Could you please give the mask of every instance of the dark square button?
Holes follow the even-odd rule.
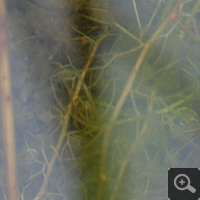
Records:
[[[173,200],[200,200],[200,170],[197,168],[170,168],[168,171],[168,199]]]

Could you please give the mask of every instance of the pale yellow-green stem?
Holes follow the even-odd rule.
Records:
[[[177,1],[172,11],[156,31],[153,35],[147,42],[144,46],[142,51],[136,63],[133,67],[133,69],[129,78],[121,95],[118,101],[109,121],[107,125],[100,131],[100,135],[103,135],[103,139],[102,146],[100,154],[100,163],[99,176],[99,180],[97,189],[97,193],[96,200],[102,200],[103,198],[103,188],[107,180],[106,173],[106,157],[111,133],[114,123],[119,115],[121,109],[128,95],[131,90],[132,86],[138,71],[140,69],[141,65],[150,49],[154,43],[156,39],[160,36],[165,29],[171,20],[177,20],[180,3],[180,1]],[[112,200],[114,200],[114,197],[111,197]],[[118,183],[120,182],[118,178]],[[118,186],[115,187],[118,188]]]
[[[17,176],[16,152],[15,141],[14,123],[13,114],[12,96],[11,87],[9,63],[8,53],[7,34],[6,21],[5,2],[2,0],[0,2],[0,82],[1,110],[2,120],[3,142],[4,146],[5,168],[6,191],[7,200],[19,200],[19,192]]]

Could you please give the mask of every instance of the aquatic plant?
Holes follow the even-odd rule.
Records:
[[[22,27],[22,35],[18,34],[18,30],[10,22],[11,34],[17,38],[10,37],[11,49],[11,68],[22,66],[25,77],[21,81],[14,77],[15,84],[14,89],[16,125],[19,180],[21,199],[94,199],[98,200],[103,199],[115,200],[126,199],[166,199],[167,171],[169,167],[198,167],[199,162],[196,156],[199,152],[198,142],[199,138],[199,80],[200,72],[198,64],[199,58],[199,1],[177,0],[154,1],[140,0],[118,0],[81,2],[49,1],[48,5],[33,3],[25,0],[13,6],[23,11],[21,17],[15,9],[8,11],[13,15],[18,16],[18,26]],[[21,102],[21,98],[26,90],[24,82],[28,82],[32,87],[25,100]],[[17,51],[17,47],[26,50],[26,59],[22,59]],[[28,115],[26,110],[30,111],[32,115]],[[13,7],[11,3],[7,7]]]

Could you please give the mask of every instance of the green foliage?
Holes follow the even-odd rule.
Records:
[[[23,79],[14,79],[15,83],[14,87],[17,138],[20,147],[18,154],[21,160],[19,166],[20,184],[22,184],[22,195],[24,199],[34,199],[38,196],[43,184],[46,189],[44,199],[78,199],[91,200],[96,199],[121,200],[166,199],[166,175],[168,167],[197,167],[198,162],[194,160],[194,155],[198,154],[199,128],[199,79],[200,75],[199,62],[199,26],[195,16],[198,12],[199,3],[188,1],[159,0],[155,1],[136,0],[83,1],[78,5],[76,0],[72,3],[62,0],[57,3],[49,0],[49,7],[42,3],[38,5],[25,1],[16,4],[24,11],[21,17],[16,11],[17,22],[21,27],[23,35],[17,35],[12,25],[15,41],[11,41],[13,48],[11,55],[18,55],[17,63],[12,66],[18,68],[22,67]],[[27,53],[26,59],[20,57],[14,49],[18,46],[25,49]],[[26,82],[30,82],[31,89],[23,102],[19,101],[26,90]],[[178,4],[178,10],[169,21],[165,21],[173,9]],[[135,77],[126,96],[127,84],[134,73]],[[25,154],[33,156],[35,150],[37,155],[31,162]],[[136,71],[137,63],[141,58],[141,63]],[[22,176],[23,168],[26,173]],[[46,12],[50,6],[50,12]],[[57,19],[58,10],[60,14]],[[27,5],[28,10],[24,10]],[[32,38],[33,34],[37,37]]]

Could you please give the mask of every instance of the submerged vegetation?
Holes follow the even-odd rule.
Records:
[[[196,156],[200,153],[199,141],[199,120],[200,112],[199,105],[200,97],[199,93],[200,79],[199,55],[200,49],[199,22],[200,0],[112,0],[80,1],[49,0],[42,2],[23,0],[18,1],[8,1],[8,26],[13,85],[19,184],[22,199],[74,200],[78,199],[89,200],[99,200],[103,199],[114,200],[153,200],[167,199],[167,171],[169,167],[199,167],[200,163]],[[5,200],[3,182],[2,182],[0,198]]]

